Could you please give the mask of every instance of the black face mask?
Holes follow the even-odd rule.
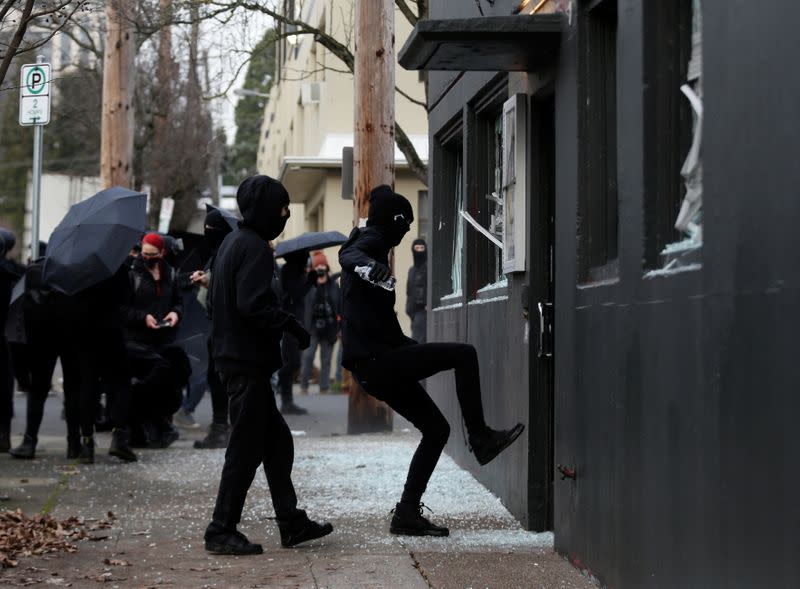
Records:
[[[143,263],[148,269],[152,269],[156,267],[159,263],[161,261],[161,257],[142,257]]]
[[[383,227],[383,233],[390,247],[395,247],[399,245],[404,237],[409,232],[409,228],[407,224],[402,222],[395,222],[387,226]]]
[[[266,224],[267,228],[266,235],[269,236],[269,240],[277,238],[284,230],[291,214],[287,214],[285,217],[281,216],[273,217],[269,218]]]
[[[316,270],[317,276],[322,277],[326,275],[327,274],[327,270],[323,269],[318,269]]]
[[[204,236],[207,241],[213,250],[218,249],[225,237],[227,233],[226,232],[214,227],[204,227]]]
[[[413,261],[415,266],[419,266],[427,262],[427,250],[422,251],[418,251],[414,250],[413,252]]]

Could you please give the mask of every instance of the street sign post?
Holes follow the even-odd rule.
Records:
[[[50,93],[51,71],[50,64],[44,62],[44,56],[38,55],[36,64],[30,64],[22,66],[21,71],[19,122],[21,126],[34,126],[32,185],[31,253],[31,257],[35,260],[39,257],[39,238],[41,182],[43,147],[43,126],[50,122]]]

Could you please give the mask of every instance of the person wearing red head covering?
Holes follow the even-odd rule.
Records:
[[[182,402],[182,393],[191,372],[188,359],[184,351],[174,344],[183,306],[174,271],[165,260],[164,239],[156,233],[148,233],[142,239],[141,254],[134,262],[129,273],[130,290],[128,299],[122,308],[126,331],[127,348],[133,374],[136,379],[131,391],[134,428],[134,441],[149,447],[167,447],[179,437],[170,419]]]

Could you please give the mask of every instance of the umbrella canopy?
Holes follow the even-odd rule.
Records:
[[[220,208],[214,206],[210,204],[206,204],[206,209],[207,213],[215,210],[219,211],[221,215],[229,225],[233,231],[239,229],[239,222],[241,219],[231,212],[225,209]]]
[[[297,237],[280,242],[276,247],[276,256],[281,257],[294,252],[306,250],[316,250],[343,244],[347,241],[347,237],[343,234],[337,231],[328,231],[326,232],[307,232]]]
[[[27,275],[24,275],[15,285],[12,290],[6,322],[4,329],[5,336],[8,342],[19,343],[26,343],[26,334],[24,321],[23,304],[23,296],[25,292],[27,281],[26,279]]]
[[[113,276],[126,259],[132,244],[136,242],[144,232],[145,224],[146,195],[119,187],[115,187],[99,192],[85,201],[73,205],[54,231],[49,241],[43,269],[43,280],[51,287],[69,295],[79,292]]]

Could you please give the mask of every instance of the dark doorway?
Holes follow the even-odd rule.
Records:
[[[555,100],[551,91],[543,96],[535,95],[531,101],[531,135],[530,148],[532,172],[530,207],[530,302],[530,373],[531,399],[530,408],[529,461],[530,485],[529,500],[530,528],[536,531],[553,530],[554,436],[554,366],[553,362],[554,334],[555,225]]]

